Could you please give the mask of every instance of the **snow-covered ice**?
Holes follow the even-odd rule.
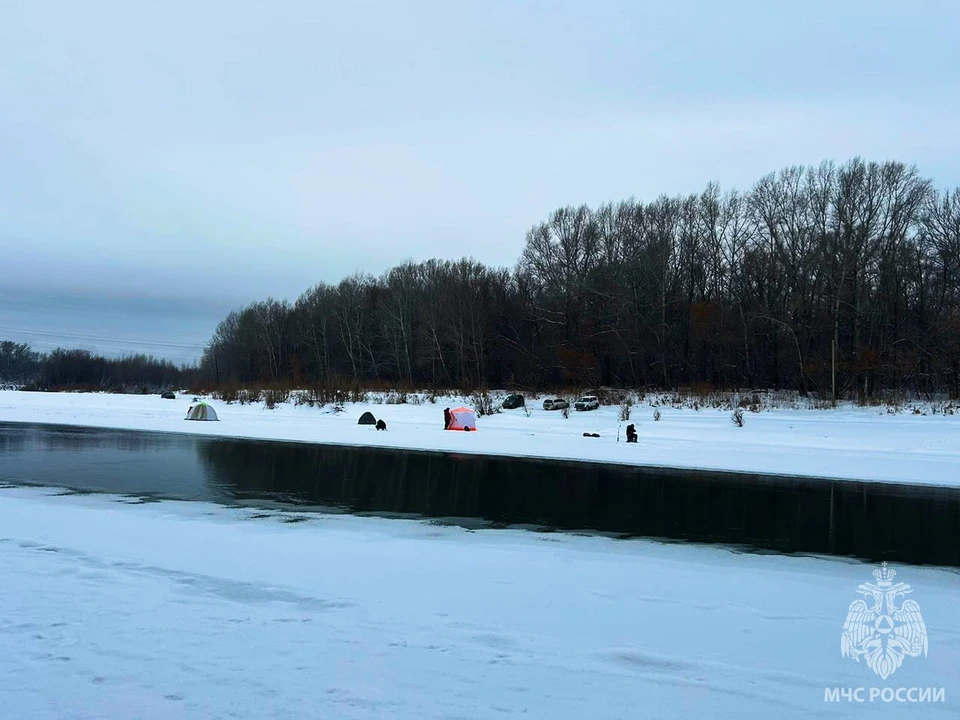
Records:
[[[911,658],[885,682],[864,666],[840,655],[840,632],[859,583],[872,580],[870,565],[834,559],[738,554],[729,549],[506,530],[473,531],[416,521],[269,512],[185,502],[135,504],[120,497],[60,495],[48,489],[6,487],[0,491],[0,716],[14,718],[491,718],[774,718],[848,717],[855,711],[850,702],[824,703],[825,687],[945,687],[946,702],[937,704],[874,703],[855,710],[864,717],[956,717],[960,676],[960,625],[956,613],[960,575],[944,569],[898,567],[899,579],[912,585],[930,637],[929,657]]]
[[[637,425],[640,441],[635,445],[623,443],[626,423],[618,422],[619,407],[606,406],[591,412],[571,412],[569,419],[531,404],[530,416],[519,410],[479,418],[476,434],[442,431],[442,404],[400,405],[348,404],[344,413],[286,402],[269,411],[262,404],[244,405],[211,401],[221,420],[215,423],[183,421],[191,400],[187,395],[172,401],[153,396],[9,392],[0,392],[0,420],[192,433],[237,437],[554,458],[619,463],[687,467],[960,486],[960,416],[889,414],[882,410],[848,406],[837,410],[774,410],[747,414],[745,427],[736,427],[725,410],[660,408],[662,420],[654,423],[650,406],[634,406],[631,422]],[[365,409],[388,422],[387,433],[355,424]],[[598,432],[600,438],[584,438],[583,432]]]

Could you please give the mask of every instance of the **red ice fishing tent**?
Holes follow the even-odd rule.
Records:
[[[461,407],[450,410],[451,419],[450,424],[447,429],[463,431],[465,430],[476,431],[476,415],[474,411],[468,408]]]

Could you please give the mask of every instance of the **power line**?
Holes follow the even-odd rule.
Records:
[[[53,339],[60,338],[93,342],[102,342],[121,345],[139,345],[178,349],[203,350],[206,345],[179,343],[160,341],[141,340],[130,338],[112,337],[63,332],[58,333],[11,327],[0,326],[0,332],[12,332]]]

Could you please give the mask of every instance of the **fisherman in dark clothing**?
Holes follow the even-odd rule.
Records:
[[[444,429],[448,430],[451,423],[452,417],[449,408],[444,408]]]
[[[377,421],[375,426],[377,431],[386,430],[387,430],[387,426],[384,420],[382,419],[377,420]]]
[[[626,443],[637,443],[638,435],[635,428],[635,424],[629,424],[626,429]]]

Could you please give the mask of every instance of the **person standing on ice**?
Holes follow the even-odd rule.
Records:
[[[451,423],[451,414],[449,408],[444,408],[444,430],[448,430]]]

